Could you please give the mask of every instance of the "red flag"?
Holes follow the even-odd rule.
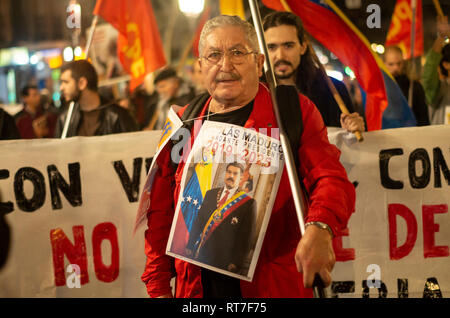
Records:
[[[93,13],[102,17],[117,29],[119,33],[117,49],[119,58],[124,69],[131,75],[130,90],[134,90],[139,85],[143,82],[146,75],[165,65],[166,61],[161,40],[151,4],[148,0],[98,0]]]
[[[385,46],[395,45],[399,46],[402,50],[406,59],[411,58],[411,42],[412,20],[413,12],[411,4],[413,0],[397,0],[397,2],[393,14],[390,27],[387,36]],[[424,50],[423,37],[422,5],[422,0],[416,0],[417,7],[416,8],[415,31],[414,58],[423,55]]]

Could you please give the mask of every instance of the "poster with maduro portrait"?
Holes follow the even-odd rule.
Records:
[[[259,131],[225,123],[206,121],[203,125],[184,164],[177,203],[166,252],[172,256],[214,271],[247,281],[252,279],[277,191],[284,165],[283,155],[277,129]]]

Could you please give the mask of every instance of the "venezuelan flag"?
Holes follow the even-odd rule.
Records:
[[[390,128],[410,126],[416,126],[416,120],[401,91],[393,78],[386,69],[380,58],[371,51],[369,42],[363,35],[331,0],[324,0],[325,5],[318,0],[262,0],[267,7],[281,11],[291,11],[300,17],[306,30],[317,40],[329,50],[335,54],[343,64],[349,66],[353,71],[365,96],[365,110],[368,130],[376,130],[384,128]]]
[[[194,169],[179,199],[181,200],[180,207],[181,213],[178,213],[174,235],[170,251],[177,254],[184,255],[186,245],[189,239],[189,234],[200,209],[206,192],[211,189],[212,167],[212,153],[207,154],[202,154],[202,159],[194,165]]]
[[[205,193],[211,188],[211,168],[212,164],[209,162],[200,162],[195,165],[194,171],[185,188],[181,200],[181,210],[188,232],[190,232],[193,224],[198,214],[198,212],[202,204]]]

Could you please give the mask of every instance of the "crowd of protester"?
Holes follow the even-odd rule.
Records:
[[[146,86],[142,85],[126,96],[114,96],[112,88],[98,89],[98,78],[93,67],[84,65],[80,74],[70,78],[76,81],[85,76],[86,68],[90,70],[85,89],[76,87],[73,93],[80,96],[70,96],[63,74],[67,67],[63,66],[60,81],[62,107],[56,108],[53,102],[40,92],[32,80],[21,91],[22,110],[13,117],[0,107],[0,139],[60,138],[70,99],[75,97],[77,104],[95,104],[95,109],[80,109],[75,115],[77,121],[69,136],[81,135],[88,136],[143,130],[161,130],[171,105],[185,105],[196,96],[206,92],[202,79],[199,60],[194,60],[184,73],[177,72],[175,66],[168,66],[156,72],[150,89]],[[382,57],[387,69],[394,77],[404,95],[408,99],[409,85],[413,82],[412,109],[419,126],[444,124],[450,108],[450,44],[444,44],[450,35],[450,29],[447,17],[438,17],[436,25],[437,36],[432,47],[427,53],[421,74],[411,81],[411,76],[408,72],[410,60],[404,60],[402,49],[394,46],[387,47]],[[349,109],[355,111],[355,116],[365,120],[362,94],[357,81],[345,76],[343,83],[333,79],[334,83]],[[333,118],[333,124],[327,124],[332,107],[337,109],[333,112],[338,112],[336,103],[327,102],[327,112],[321,111],[326,125],[341,126],[338,118]],[[301,88],[307,84],[299,84],[297,79],[296,86],[300,92],[305,94],[311,99],[323,98],[323,94],[316,96],[307,90],[303,92]],[[112,127],[105,127],[105,112],[117,114],[117,122],[107,122]],[[303,58],[307,60],[307,50]],[[307,73],[305,78],[312,78]],[[319,85],[311,85],[317,89]],[[362,123],[359,128],[366,127]],[[75,65],[80,61],[70,63]],[[325,106],[317,105],[320,109]]]

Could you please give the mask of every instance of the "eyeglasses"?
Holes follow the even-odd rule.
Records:
[[[241,64],[245,62],[246,57],[250,54],[254,54],[258,53],[253,51],[247,52],[237,49],[233,49],[226,52],[226,53],[230,59],[233,64]],[[202,57],[212,64],[218,64],[223,58],[225,54],[221,51],[213,51]]]

